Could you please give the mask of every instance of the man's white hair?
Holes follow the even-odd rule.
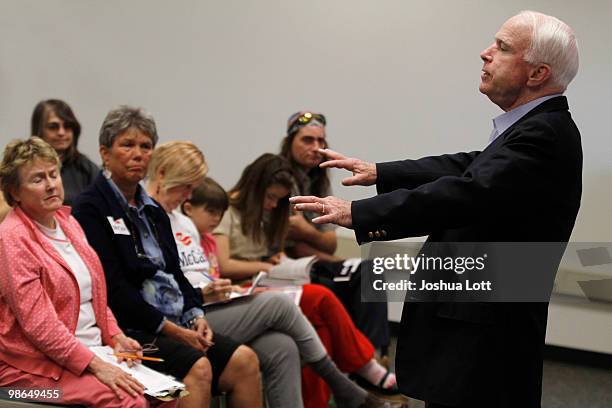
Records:
[[[577,42],[573,30],[564,22],[554,17],[537,12],[526,10],[515,16],[517,20],[531,30],[531,40],[529,48],[525,52],[525,61],[532,64],[545,63],[551,67],[551,82],[565,90],[577,73],[579,65],[579,55]]]

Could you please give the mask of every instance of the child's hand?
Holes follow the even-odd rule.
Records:
[[[280,263],[282,259],[286,256],[284,252],[280,252],[276,254],[271,256],[267,259],[267,262],[271,263],[274,265],[276,265]]]

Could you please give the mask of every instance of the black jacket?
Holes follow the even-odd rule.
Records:
[[[68,205],[72,205],[73,200],[86,188],[92,184],[99,172],[99,167],[83,154],[79,153],[73,160],[62,163],[61,174],[64,191],[64,204]]]
[[[157,267],[147,259],[138,258],[132,235],[115,235],[107,218],[112,216],[114,220],[122,218],[130,230],[132,230],[130,221],[104,176],[100,173],[92,185],[75,199],[72,209],[73,214],[84,230],[90,245],[96,250],[104,268],[108,293],[108,302],[122,329],[134,329],[154,332],[159,326],[164,315],[154,307],[144,301],[140,293],[143,281],[155,274]],[[165,272],[172,274],[179,285],[184,298],[184,311],[201,306],[201,297],[187,280],[181,270],[178,254],[169,219],[163,208],[146,206],[145,210],[150,221],[155,224],[166,265]],[[142,244],[137,233],[136,241],[140,252],[142,252]]]
[[[428,235],[428,242],[568,242],[580,204],[582,185],[582,155],[580,134],[570,115],[565,97],[555,97],[536,107],[502,134],[483,151],[377,164],[377,196],[352,203],[353,224],[358,242]],[[405,394],[424,400],[452,406],[487,407],[540,407],[543,351],[547,317],[547,303],[417,303],[405,302],[397,351],[396,367],[400,388]]]

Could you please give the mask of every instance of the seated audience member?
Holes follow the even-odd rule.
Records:
[[[92,183],[99,171],[98,167],[86,156],[78,151],[77,147],[81,131],[81,126],[69,105],[64,100],[50,99],[39,102],[34,109],[31,120],[31,134],[40,137],[52,146],[58,154],[62,162],[61,175],[65,193],[64,203],[70,205],[77,195]]]
[[[347,309],[356,325],[381,352],[385,357],[390,341],[390,333],[387,319],[388,311],[386,302],[375,302],[364,304],[361,300],[361,267],[357,268],[351,275],[351,280],[339,282],[333,279],[334,273],[344,268],[342,260],[334,255],[337,242],[335,224],[313,224],[312,219],[317,215],[311,211],[293,213],[289,219],[289,227],[285,250],[289,256],[296,257],[316,255],[319,259],[312,272],[314,282],[323,284],[332,289]],[[306,111],[299,111],[290,116],[287,123],[287,133],[281,144],[280,155],[289,161],[294,175],[295,182],[291,190],[291,195],[312,195],[323,197],[331,194],[330,182],[327,168],[318,167],[324,158],[318,149],[328,148],[326,133],[326,119],[323,114]]]
[[[2,221],[8,213],[11,207],[7,204],[1,191],[0,192],[0,222],[2,222]]]
[[[269,291],[226,303],[217,303],[206,308],[206,317],[214,333],[226,335],[237,341],[248,344],[257,354],[262,368],[268,407],[285,407],[290,400],[293,407],[301,407],[300,373],[301,369],[300,357],[325,379],[334,391],[335,399],[340,406],[352,407],[361,406],[368,394],[342,374],[331,360],[312,326],[289,297],[282,293]],[[166,211],[170,219],[183,272],[195,288],[201,289],[203,302],[225,302],[232,291],[243,291],[243,289],[233,286],[230,279],[216,279],[209,276],[210,264],[200,244],[200,235],[190,218],[181,213],[179,208],[183,201],[191,197],[193,189],[203,181],[206,168],[204,157],[200,150],[191,142],[172,141],[162,144],[154,150],[147,177],[147,191]]]
[[[208,274],[212,277],[216,279],[220,278],[220,267],[218,261],[218,250],[216,240],[212,232],[219,224],[229,205],[227,194],[223,187],[210,177],[206,177],[204,180],[194,187],[191,197],[184,202],[181,206],[181,212],[189,217],[196,227],[200,237],[200,244],[210,265]],[[197,282],[200,278],[196,273],[193,279]],[[190,278],[190,274],[186,272],[186,276],[193,282]]]
[[[292,195],[314,195],[323,197],[331,194],[331,188],[327,169],[318,167],[324,158],[317,150],[328,147],[326,136],[326,119],[323,114],[301,111],[289,116],[287,127],[287,133],[281,144],[281,150],[280,155],[286,158],[290,163],[293,171],[295,182],[291,192]],[[310,221],[317,215],[311,212],[299,212],[290,216],[287,250],[290,255],[296,257],[315,255],[320,259],[334,261],[339,260],[334,255],[337,245],[335,225],[320,224],[314,224]]]
[[[282,248],[289,217],[289,194],[293,179],[289,165],[282,157],[268,153],[259,157],[244,170],[239,181],[229,194],[229,209],[224,215],[219,225],[213,232],[218,244],[221,277],[234,277],[239,279],[252,276],[261,270],[269,271],[280,255],[268,256],[272,247]],[[300,306],[303,312],[314,326],[332,358],[342,371],[362,375],[380,391],[397,392],[395,376],[375,361],[373,345],[354,325],[346,310],[333,292],[319,284],[304,285]],[[329,397],[329,389],[307,368],[303,385],[307,405],[315,407],[325,403]]]
[[[24,141],[16,140],[6,146],[0,167],[1,189],[6,200],[13,208],[0,226],[0,360],[0,387],[61,390],[60,397],[52,402],[100,407],[142,407],[147,405],[141,384],[121,369],[100,359],[88,347],[110,345],[117,352],[140,349],[139,343],[123,334],[107,304],[104,271],[97,255],[89,245],[78,223],[70,214],[70,209],[62,206],[64,196],[60,173],[60,161],[54,149],[37,136]]]
[[[256,355],[251,349],[221,335],[216,335],[213,344],[213,333],[204,317],[200,294],[193,289],[181,271],[176,247],[167,215],[139,184],[146,174],[149,162],[158,137],[154,120],[150,115],[137,108],[122,106],[109,112],[101,127],[99,139],[101,155],[104,169],[91,186],[75,199],[73,213],[83,228],[90,243],[100,256],[105,272],[110,306],[123,329],[132,337],[144,344],[151,344],[155,350],[151,356],[163,358],[163,362],[143,362],[184,381],[190,394],[181,400],[181,407],[208,407],[211,393],[227,392],[232,407],[258,407],[262,404],[259,365]]]

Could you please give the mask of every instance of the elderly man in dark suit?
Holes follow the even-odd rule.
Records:
[[[566,97],[562,95],[578,70],[578,51],[575,37],[570,27],[556,18],[527,10],[511,18],[502,25],[493,43],[480,54],[483,64],[479,90],[506,112],[496,118],[488,146],[481,151],[374,164],[326,150],[321,151],[330,159],[321,166],[347,169],[354,174],[342,182],[346,185],[376,185],[378,196],[350,203],[334,197],[292,197],[297,209],[319,212],[316,223],[333,223],[354,229],[359,243],[429,234],[428,242],[548,242],[567,243],[580,207],[582,162],[580,134],[570,115]],[[547,302],[517,303],[488,303],[406,302],[403,311],[396,364],[400,388],[405,394],[426,401],[428,407],[540,407],[543,351],[548,307]]]

